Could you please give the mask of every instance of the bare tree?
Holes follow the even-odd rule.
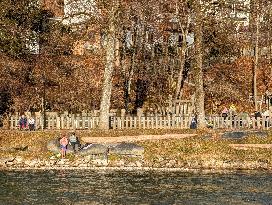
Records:
[[[109,25],[107,31],[106,44],[105,51],[106,49],[105,62],[105,66],[103,82],[102,89],[102,93],[100,105],[99,124],[99,129],[109,129],[109,114],[111,97],[112,87],[112,77],[114,69],[115,55],[115,48],[116,38],[115,34],[116,28],[116,15],[119,5],[119,0],[116,0],[112,2],[112,8],[109,14],[109,18],[108,23]]]
[[[195,34],[195,62],[193,73],[194,73],[195,89],[195,111],[198,118],[198,127],[203,129],[206,125],[205,124],[205,119],[204,100],[203,77],[203,71],[202,64],[203,66],[202,59],[203,54],[202,47],[202,40],[203,36],[202,25],[202,18],[203,16],[201,6],[202,8],[201,2],[200,0],[197,0],[193,1],[193,9],[195,16],[194,32]]]

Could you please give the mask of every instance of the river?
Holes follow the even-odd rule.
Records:
[[[25,205],[30,204],[40,205],[41,204],[89,205],[108,204],[128,205],[139,204],[151,205],[170,204],[182,205],[205,204],[235,204],[239,205],[248,204],[263,204],[272,205],[272,173],[260,172],[201,173],[173,172],[143,171],[116,171],[82,170],[49,170],[45,171],[35,170],[27,171],[0,171],[0,204],[6,205],[21,204]]]

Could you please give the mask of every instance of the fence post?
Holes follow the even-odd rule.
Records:
[[[87,125],[88,123],[88,129],[91,129],[91,117],[89,116],[87,116],[87,121],[88,119]]]
[[[75,115],[73,114],[71,114],[71,122],[72,128],[74,131],[75,127]]]
[[[213,129],[216,129],[216,116],[213,116]]]
[[[133,121],[132,120],[132,116],[128,116],[127,119],[128,120],[127,123],[128,125],[129,123],[128,128],[131,129],[132,129],[132,125]]]
[[[63,115],[60,115],[60,121],[61,125],[60,123],[60,129],[63,129],[64,127],[64,119]]]
[[[253,116],[252,118],[252,128],[255,129],[256,127],[256,120]]]
[[[127,117],[125,115],[123,118],[123,129],[127,129]]]
[[[124,129],[125,125],[125,117],[126,113],[125,109],[121,109],[121,129]]]
[[[241,117],[239,116],[237,116],[237,128],[240,129],[241,129]]]
[[[60,129],[60,117],[58,115],[56,118],[56,128],[59,129]]]
[[[112,116],[112,129],[116,129],[116,116]]]
[[[266,116],[262,116],[262,129],[264,130],[266,126],[264,125],[266,125],[265,120],[266,122],[265,117]]]
[[[260,117],[257,117],[257,129],[260,129],[261,128]]]
[[[66,117],[66,129],[68,129],[69,131],[70,127],[70,118],[67,114]]]
[[[179,114],[177,117],[176,115],[177,121],[177,128],[181,128],[181,116]]]
[[[85,123],[86,117],[82,115],[82,129],[86,129],[86,124]]]
[[[143,113],[141,108],[137,108],[137,113],[138,123],[138,127],[140,130],[142,126],[141,125],[142,121],[141,123],[142,112]]]
[[[155,129],[159,128],[158,127],[158,117],[157,112],[154,116],[155,120],[154,118],[155,122]]]
[[[116,118],[117,124],[116,129],[121,129],[121,124],[120,117],[116,117],[117,119]]]
[[[219,119],[219,128],[223,128],[224,126],[224,118],[220,116],[219,117],[220,121]]]
[[[160,114],[158,117],[158,126],[161,130],[162,126],[163,128],[162,123],[162,116]]]
[[[234,116],[234,120],[233,118],[234,123],[234,127],[232,128],[236,129],[237,127],[237,116]]]
[[[136,127],[136,120],[135,116],[130,117],[132,118],[132,128],[135,129]]]
[[[145,115],[141,118],[143,122],[142,126],[143,124],[142,129],[145,129],[146,125],[145,127],[146,123],[146,116]]]
[[[149,117],[149,121],[150,125],[149,128],[153,129],[154,127],[154,118],[153,114],[150,114]]]
[[[172,124],[171,122],[172,125],[172,128],[176,128],[176,119],[175,114],[172,114],[171,119]]]
[[[49,131],[51,128],[51,118],[53,118],[49,115],[46,119],[47,119],[48,123],[47,123]]]
[[[148,129],[150,128],[150,114],[148,113],[146,113],[145,120],[146,121],[145,128]]]
[[[13,116],[11,116],[10,119],[10,128],[13,129]]]
[[[80,129],[81,125],[80,127],[80,118],[79,114],[76,114],[76,120],[77,124],[76,125],[76,129]]]
[[[171,128],[170,119],[170,113],[168,113],[167,118],[167,128],[170,129]]]

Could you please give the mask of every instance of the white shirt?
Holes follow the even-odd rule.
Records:
[[[29,120],[29,124],[35,124],[35,119],[34,118],[30,118]]]

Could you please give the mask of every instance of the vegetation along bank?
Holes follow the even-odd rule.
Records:
[[[256,170],[261,169],[268,170],[272,170],[272,135],[270,131],[231,131],[197,130],[150,130],[96,131],[78,131],[77,134],[80,138],[82,144],[86,143],[82,139],[86,141],[97,139],[104,137],[115,139],[123,139],[124,142],[115,141],[102,143],[99,145],[108,147],[107,155],[93,154],[80,154],[68,153],[65,159],[61,159],[58,153],[54,152],[48,150],[48,142],[53,139],[57,139],[60,135],[60,131],[27,132],[29,131],[8,131],[2,130],[0,134],[0,169],[24,168],[31,169],[83,168],[94,168],[98,167],[113,168],[141,169],[150,168],[168,168],[193,169],[234,170]],[[141,137],[140,141],[128,141],[128,136]],[[124,144],[127,149],[117,151],[111,148],[118,145],[120,149]],[[151,139],[147,136],[166,136],[166,138]],[[129,152],[136,146],[144,151]],[[98,144],[96,141],[92,144]]]

